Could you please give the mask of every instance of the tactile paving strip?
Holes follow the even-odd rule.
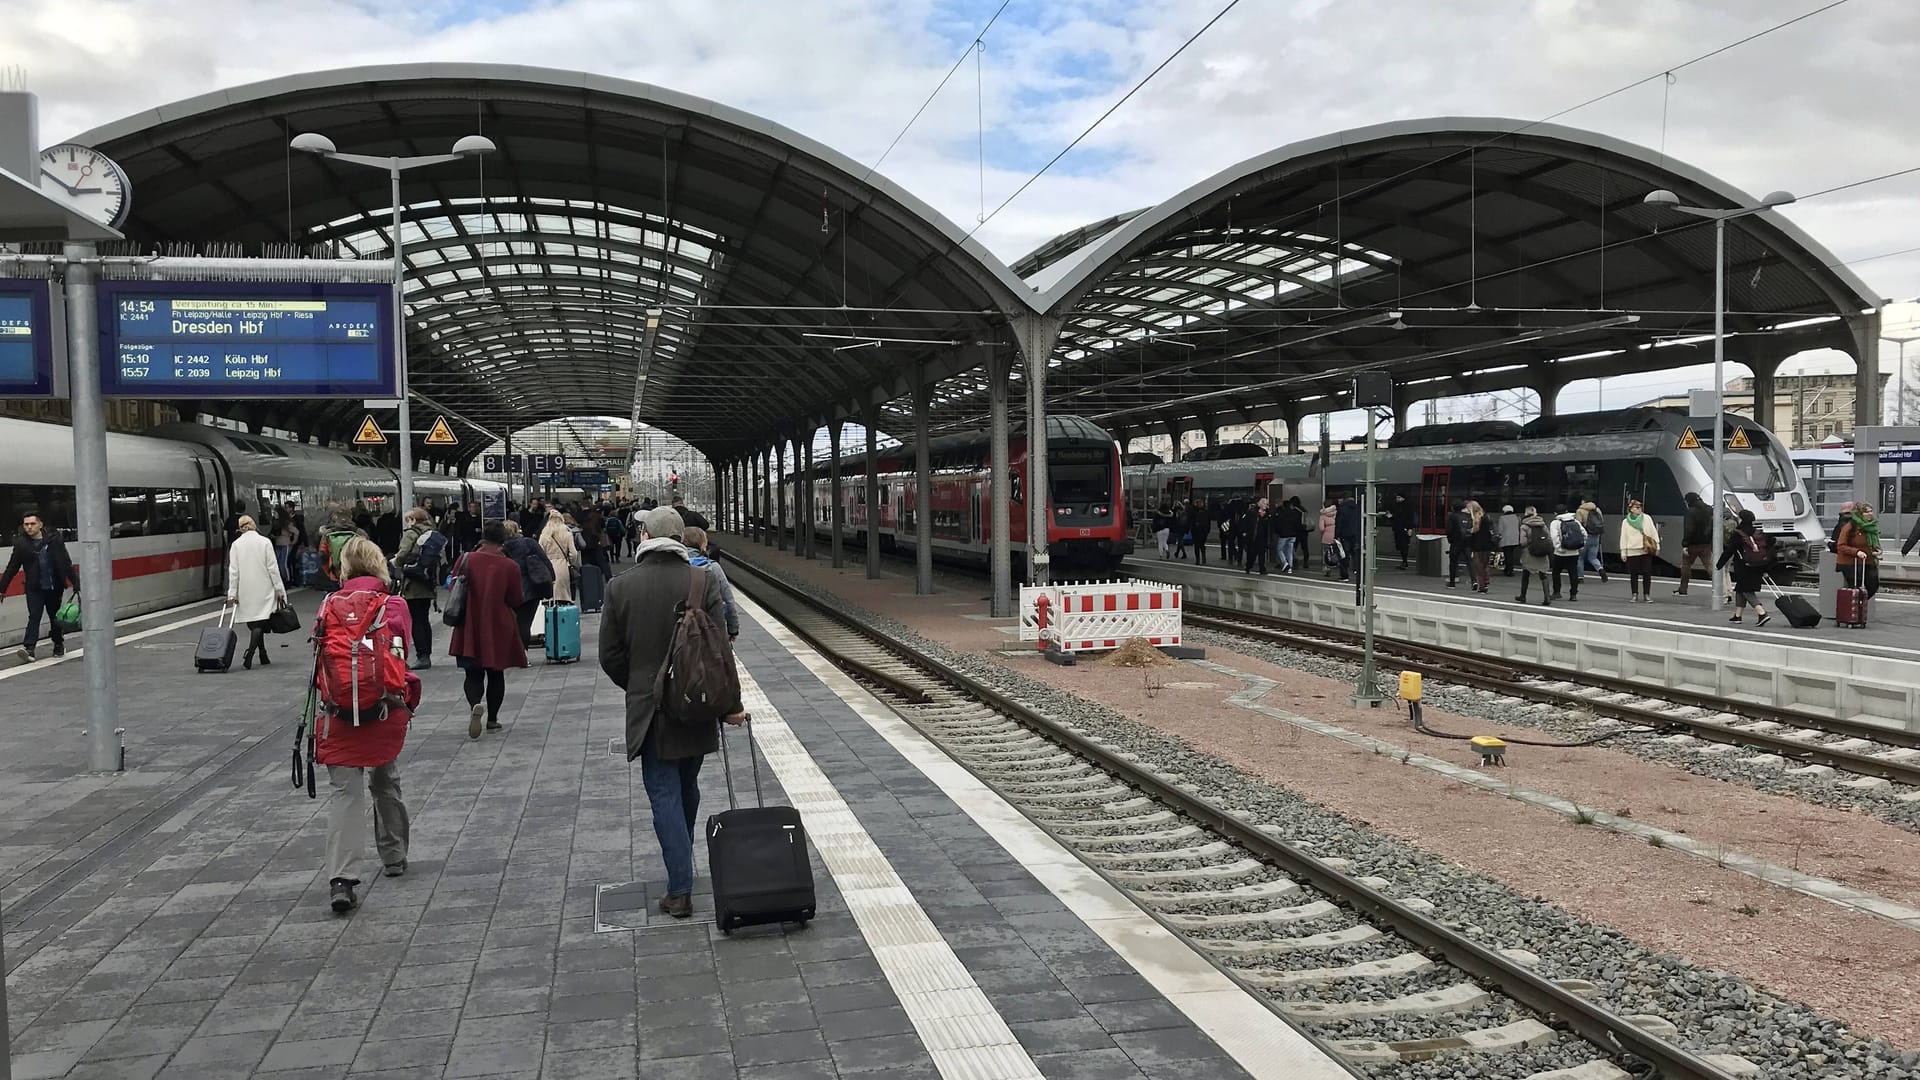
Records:
[[[740,670],[744,703],[751,714],[754,740],[804,821],[808,833],[936,1067],[946,1080],[1044,1080],[1005,1022],[823,772],[743,665]]]

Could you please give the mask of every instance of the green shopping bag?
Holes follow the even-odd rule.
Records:
[[[76,589],[54,614],[54,622],[60,629],[63,635],[77,633],[81,630],[82,615],[79,595]]]

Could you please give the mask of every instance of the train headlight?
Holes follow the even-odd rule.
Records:
[[[1793,512],[1796,518],[1802,516],[1806,513],[1806,501],[1802,495],[1797,492],[1792,494],[1791,500],[1792,504]]]

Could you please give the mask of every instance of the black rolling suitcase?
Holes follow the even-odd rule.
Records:
[[[197,672],[219,671],[224,672],[230,669],[237,645],[237,635],[233,625],[234,608],[230,606],[224,606],[214,626],[204,628],[200,633],[194,655],[194,665]]]
[[[596,565],[589,563],[582,566],[579,592],[576,598],[582,613],[597,613],[603,609],[606,578],[601,569]]]
[[[1776,608],[1789,625],[1795,628],[1814,628],[1821,622],[1821,615],[1814,605],[1803,596],[1783,592],[1771,578],[1764,579],[1775,601]]]
[[[798,810],[788,806],[764,806],[749,722],[749,757],[752,762],[757,806],[743,809],[736,806],[726,745],[726,725],[722,725],[721,749],[729,796],[729,809],[709,817],[707,829],[708,854],[717,926],[725,935],[742,926],[790,922],[804,924],[815,916],[816,899],[805,830]]]

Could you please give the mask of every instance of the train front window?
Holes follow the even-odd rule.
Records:
[[[1740,492],[1778,492],[1790,490],[1793,486],[1788,472],[1783,470],[1772,454],[1763,452],[1755,453],[1735,451],[1724,455],[1723,466],[1728,490]]]
[[[1074,464],[1048,467],[1052,503],[1062,506],[1106,505],[1110,502],[1112,477],[1110,468],[1104,464]]]

